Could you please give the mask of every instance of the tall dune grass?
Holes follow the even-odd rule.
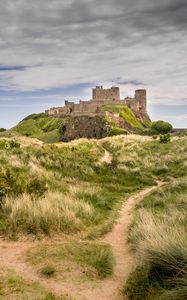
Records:
[[[132,273],[124,290],[124,292],[128,294],[131,299],[137,300],[146,299],[163,300],[167,299],[178,300],[187,299],[187,225],[186,221],[187,209],[187,176],[161,189],[149,196],[139,205],[136,218],[134,223],[130,230],[130,234],[129,238],[136,252],[137,262],[136,268]]]
[[[36,232],[40,231],[51,232],[61,227],[61,231],[70,232],[85,229],[85,234],[91,236],[102,234],[111,229],[121,204],[130,194],[146,186],[155,184],[156,179],[164,180],[171,176],[179,177],[187,171],[187,167],[185,163],[187,156],[187,138],[175,139],[168,145],[162,145],[148,137],[131,135],[103,139],[99,141],[82,139],[66,144],[62,143],[50,145],[45,145],[26,138],[22,139],[13,137],[3,139],[0,151],[0,201],[2,205],[0,212],[0,232],[2,228],[20,232]],[[26,228],[24,224],[34,217],[28,216],[23,207],[24,205],[33,211],[32,215],[37,216],[36,210],[46,211],[50,206],[56,211],[60,210],[65,217],[67,212],[58,206],[64,201],[69,198],[74,204],[69,206],[67,214],[72,216],[66,218],[69,223],[64,226],[58,224],[50,225],[50,229],[45,228],[47,218],[42,217],[45,221],[32,221],[35,225]],[[111,164],[98,163],[105,152],[104,148],[109,150],[113,158]],[[90,207],[92,213],[85,214],[81,205]],[[20,221],[14,221],[16,225],[10,225],[9,219],[13,221],[13,215]],[[22,216],[15,208],[19,206],[20,211],[26,216],[23,223]],[[57,194],[61,195],[62,201],[58,200]],[[53,215],[50,209],[46,215]],[[80,206],[79,210],[75,210],[75,205]],[[43,224],[44,229],[39,228]]]
[[[6,197],[2,205],[2,209],[6,217],[6,221],[5,226],[11,235],[18,232],[35,233],[33,234],[44,233],[49,234],[53,232],[74,232],[79,230],[83,227],[82,218],[87,218],[92,215],[94,211],[91,205],[87,203],[79,202],[74,198],[68,196],[58,192],[48,192],[41,198],[37,199],[33,198],[31,194],[23,194],[17,197]]]
[[[134,170],[139,169],[139,174],[144,174],[149,172],[150,176],[154,176],[162,178],[166,178],[168,176],[179,177],[187,175],[187,166],[185,163],[187,160],[187,137],[176,138],[172,138],[171,143],[163,145],[153,140],[149,137],[144,137],[131,135],[126,137],[115,137],[112,139],[107,138],[102,141],[106,149],[113,153],[113,159],[119,168],[126,170],[126,172],[130,172]]]

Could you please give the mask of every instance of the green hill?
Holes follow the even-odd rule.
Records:
[[[50,117],[45,113],[34,114],[30,115],[25,118],[17,125],[10,130],[6,132],[1,134],[1,136],[5,136],[11,134],[20,134],[29,137],[36,138],[46,143],[52,143],[57,142],[61,140],[65,137],[69,140],[80,137],[95,137],[94,132],[101,129],[104,132],[101,137],[131,133],[142,133],[145,129],[150,127],[151,123],[148,114],[142,115],[135,115],[132,110],[128,107],[123,105],[106,105],[102,107],[103,116],[95,117],[93,124],[97,125],[90,126],[89,120],[79,118],[79,120],[71,118],[71,124],[69,118],[58,118]],[[98,123],[98,117],[101,121],[102,125],[101,127]],[[109,115],[105,116],[105,112],[109,112]],[[74,136],[73,138],[69,138],[70,136]]]
[[[56,142],[60,140],[60,136],[59,129],[62,123],[63,123],[63,119],[59,118],[55,118],[49,117],[44,113],[39,113],[41,114],[34,114],[30,115],[25,118],[17,125],[10,130],[14,132],[30,137],[37,138],[42,141],[48,143]]]

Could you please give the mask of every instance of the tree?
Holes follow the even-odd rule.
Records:
[[[165,122],[160,120],[159,121],[153,122],[151,128],[157,132],[157,133],[166,134],[170,132],[171,132],[172,128],[173,128],[171,124],[169,122]]]

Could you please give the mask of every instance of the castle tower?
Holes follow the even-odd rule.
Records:
[[[120,92],[119,87],[113,87],[109,89],[103,89],[103,86],[96,86],[96,88],[93,88],[92,93],[93,97],[92,99],[96,101],[103,100],[109,100],[107,101],[112,100],[110,101],[120,100]]]
[[[139,101],[139,111],[142,112],[147,112],[147,93],[145,89],[138,89],[140,90],[136,90],[135,93],[135,99]]]

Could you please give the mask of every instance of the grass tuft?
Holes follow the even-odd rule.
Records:
[[[46,264],[48,272],[48,265],[52,266],[52,269],[55,270],[58,276],[62,276],[62,274],[69,273],[73,274],[75,269],[78,273],[78,277],[85,276],[92,278],[97,277],[101,279],[105,278],[113,274],[114,260],[111,248],[107,245],[103,244],[80,242],[82,243],[72,242],[67,243],[42,245],[36,247],[27,252],[27,260],[38,268],[46,270]],[[65,266],[68,261],[68,267],[66,270]],[[63,275],[63,280],[65,279],[65,275]]]
[[[52,266],[51,265],[47,265],[43,267],[40,272],[41,274],[42,275],[48,278],[54,277],[55,273],[56,273],[56,269]]]

